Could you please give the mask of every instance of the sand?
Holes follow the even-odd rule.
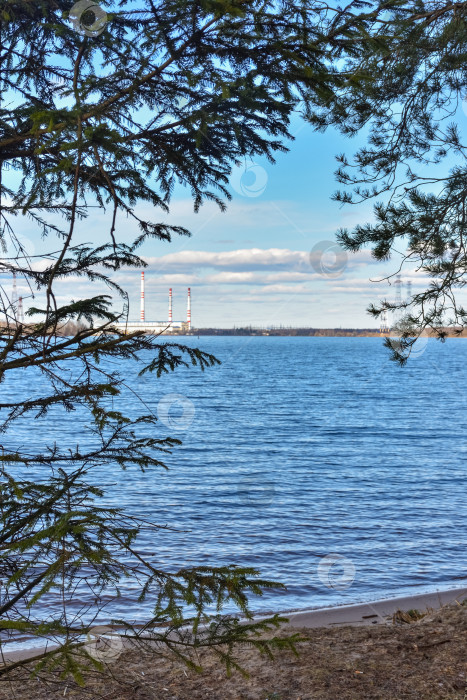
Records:
[[[289,616],[295,632],[299,631],[304,640],[297,645],[298,657],[289,652],[279,654],[272,662],[260,656],[248,646],[238,650],[238,660],[251,677],[245,678],[236,671],[230,679],[209,651],[199,657],[204,670],[199,674],[184,667],[180,662],[132,649],[124,649],[118,659],[107,665],[105,675],[89,671],[86,688],[80,688],[68,679],[61,680],[58,674],[49,674],[40,679],[30,679],[23,670],[8,680],[0,681],[0,699],[53,700],[60,698],[105,698],[115,700],[383,700],[423,699],[467,700],[467,595],[465,591],[446,592],[435,598],[415,597],[372,602],[377,618],[367,616],[368,606],[346,606],[325,611],[305,611]],[[454,601],[436,610],[426,611],[430,606],[425,603],[443,604],[447,597]],[[327,619],[328,627],[316,626],[323,614]],[[338,612],[341,617],[341,623],[336,619],[329,619]]]

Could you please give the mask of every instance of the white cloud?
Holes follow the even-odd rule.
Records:
[[[310,263],[310,252],[308,251],[273,248],[267,249],[249,248],[229,251],[214,252],[206,251],[184,250],[158,257],[144,257],[151,271],[159,271],[172,270],[180,272],[186,272],[190,269],[221,268],[239,272],[264,269],[276,270],[280,268],[286,268],[291,271],[297,271],[303,274],[311,274],[316,273],[319,277],[319,268],[315,253],[313,254],[314,270]],[[365,250],[355,254],[349,254],[347,260],[348,268],[374,263],[370,251]]]
[[[293,266],[300,265],[309,265],[308,252],[302,251],[293,251],[286,249],[266,249],[253,248],[229,251],[217,252],[184,250],[157,258],[144,258],[151,267],[156,266],[171,268],[202,267],[220,267],[232,269],[257,269],[261,267]]]
[[[288,294],[292,295],[299,294],[304,295],[302,294],[313,295],[313,290],[309,285],[299,284],[292,285],[280,284],[273,284],[269,285],[266,285],[255,291],[256,294],[266,294],[268,295],[273,293]],[[320,301],[316,296],[312,301]]]

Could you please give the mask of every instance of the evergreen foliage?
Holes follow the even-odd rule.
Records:
[[[394,360],[405,363],[417,338],[425,330],[443,340],[449,326],[463,332],[467,321],[467,311],[459,299],[459,293],[466,285],[467,259],[465,244],[467,177],[466,155],[467,39],[467,2],[389,0],[383,3],[365,2],[367,36],[354,56],[348,55],[338,70],[355,76],[329,98],[318,99],[311,120],[318,129],[335,126],[348,136],[365,133],[365,144],[350,158],[341,154],[337,178],[344,188],[335,195],[337,201],[357,204],[376,198],[374,223],[356,226],[353,231],[341,230],[338,237],[346,249],[355,251],[369,245],[376,260],[386,260],[394,254],[401,254],[394,275],[407,263],[427,278],[427,287],[400,305],[387,301],[368,309],[377,318],[385,308],[401,313],[402,317],[397,329],[400,334],[400,343],[386,339]]]
[[[159,221],[160,214],[168,212],[176,182],[190,189],[196,211],[208,199],[224,208],[233,164],[261,155],[273,161],[275,151],[284,151],[291,115],[300,108],[308,117],[315,101],[331,102],[348,78],[331,66],[345,54],[354,55],[366,32],[367,19],[328,8],[327,3],[301,0],[124,0],[103,4],[106,26],[96,28],[96,16],[91,9],[78,16],[71,0],[0,0],[1,57],[0,157],[1,170],[0,243],[2,247],[0,305],[4,323],[0,330],[0,381],[20,374],[27,393],[0,402],[3,452],[1,459],[1,639],[33,636],[58,646],[37,657],[36,673],[58,666],[82,683],[86,654],[85,635],[105,611],[104,597],[117,592],[121,579],[130,575],[140,582],[141,597],[154,602],[154,617],[140,630],[124,619],[118,623],[142,643],[161,641],[175,654],[193,665],[190,649],[209,644],[229,669],[236,667],[234,646],[247,640],[262,653],[292,645],[295,637],[266,639],[257,635],[278,625],[279,618],[243,625],[221,611],[231,601],[248,618],[249,598],[276,584],[260,579],[256,570],[232,566],[162,571],[138,552],[138,533],[143,524],[119,509],[99,506],[102,491],[97,485],[100,466],[163,468],[165,457],[180,441],[159,435],[156,417],[144,411],[135,419],[125,415],[123,367],[124,361],[140,362],[140,375],[154,378],[185,365],[208,369],[218,361],[210,353],[136,332],[124,336],[114,325],[128,314],[126,292],[115,281],[114,272],[145,265],[137,250],[150,237],[170,242],[174,236],[190,234],[185,228]],[[47,445],[34,451],[24,449],[14,428],[19,420],[48,418]],[[106,284],[110,292],[59,304],[56,286],[79,279]],[[29,258],[14,227],[20,216],[49,243],[49,253]],[[108,215],[108,235],[104,245],[79,243],[87,222],[97,211]],[[79,422],[75,445],[61,444],[54,428],[71,414],[89,415],[90,428]],[[30,287],[26,323],[20,323],[10,291],[12,274]],[[74,591],[85,580],[91,602],[76,615],[69,610]],[[134,240],[128,240],[126,218],[136,222],[139,231]],[[2,666],[2,677],[26,662],[20,661]],[[193,620],[183,619],[188,604],[196,611]]]

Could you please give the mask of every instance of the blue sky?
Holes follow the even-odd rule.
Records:
[[[231,181],[232,200],[224,214],[211,202],[195,215],[189,193],[181,187],[175,190],[169,216],[161,215],[160,220],[191,229],[192,237],[175,238],[172,242],[148,241],[140,251],[146,262],[146,319],[166,321],[168,289],[173,288],[175,321],[186,319],[186,288],[192,289],[192,320],[195,327],[231,327],[235,325],[317,327],[377,327],[378,323],[365,312],[369,304],[385,298],[394,299],[394,285],[382,280],[398,270],[399,256],[386,263],[376,263],[367,249],[354,255],[343,253],[335,244],[335,232],[342,227],[351,229],[357,224],[372,220],[372,203],[342,207],[330,199],[337,186],[334,176],[337,154],[344,152],[350,157],[362,144],[363,138],[350,140],[333,131],[317,133],[296,115],[291,130],[296,139],[288,143],[289,153],[278,153],[274,166],[264,159],[235,168]],[[108,240],[111,213],[95,212],[78,224],[75,242],[101,243]],[[16,232],[28,252],[39,254],[51,249],[51,241],[42,242],[29,220],[18,217],[14,222]],[[114,279],[129,292],[131,321],[139,318],[140,270],[126,270],[115,274]],[[80,279],[57,283],[58,303],[109,291],[96,283],[92,289]],[[116,239],[131,242],[139,233],[135,223],[121,214],[117,220]],[[403,296],[409,280],[415,293],[428,283],[418,271],[405,269],[403,276]],[[465,101],[458,115],[463,135],[467,136],[467,105]],[[23,295],[26,309],[31,302],[29,289],[19,280],[19,294]],[[138,215],[154,220],[154,212],[144,211],[147,205],[140,205]],[[115,297],[116,309],[122,301]]]
[[[392,298],[394,287],[376,281],[397,269],[397,261],[376,265],[368,251],[346,255],[335,245],[335,231],[342,226],[351,228],[372,218],[372,204],[341,207],[330,199],[337,186],[333,175],[336,167],[335,155],[343,151],[351,154],[359,145],[357,141],[346,140],[334,132],[318,134],[297,117],[293,125],[294,141],[289,142],[290,152],[278,155],[276,165],[260,160],[241,166],[231,179],[232,200],[223,214],[215,204],[206,205],[195,215],[189,193],[180,187],[175,191],[169,216],[161,215],[160,219],[185,226],[192,231],[192,237],[175,238],[172,242],[149,241],[142,249],[142,256],[148,263],[146,270],[146,320],[166,320],[168,289],[172,286],[174,297],[174,320],[184,320],[186,313],[186,290],[189,285],[192,291],[192,320],[195,327],[231,327],[235,325],[323,327],[375,327],[379,324],[365,312],[368,304],[384,297]],[[93,214],[78,226],[78,241],[104,241],[109,228],[107,215]],[[139,270],[126,270],[115,275],[115,279],[127,289],[130,297],[130,320],[139,318]],[[17,220],[16,229],[31,252],[39,253],[50,247],[39,240],[27,220]],[[71,284],[60,284],[58,300],[62,302],[90,295],[89,286],[78,279]],[[132,221],[120,214],[117,224],[117,239],[130,241],[138,232]],[[404,278],[412,280],[414,292],[424,281],[415,273],[408,273]],[[27,307],[28,290],[19,286]],[[106,291],[96,286],[91,293],[95,294]]]

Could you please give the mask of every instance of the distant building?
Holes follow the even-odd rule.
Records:
[[[187,317],[186,321],[172,321],[172,289],[169,289],[169,296],[168,317],[168,321],[154,321],[150,322],[145,320],[145,283],[144,270],[141,273],[141,302],[140,321],[119,323],[115,324],[119,331],[128,334],[140,331],[155,335],[164,334],[184,334],[190,332],[191,328],[191,289],[188,287],[187,304]]]

